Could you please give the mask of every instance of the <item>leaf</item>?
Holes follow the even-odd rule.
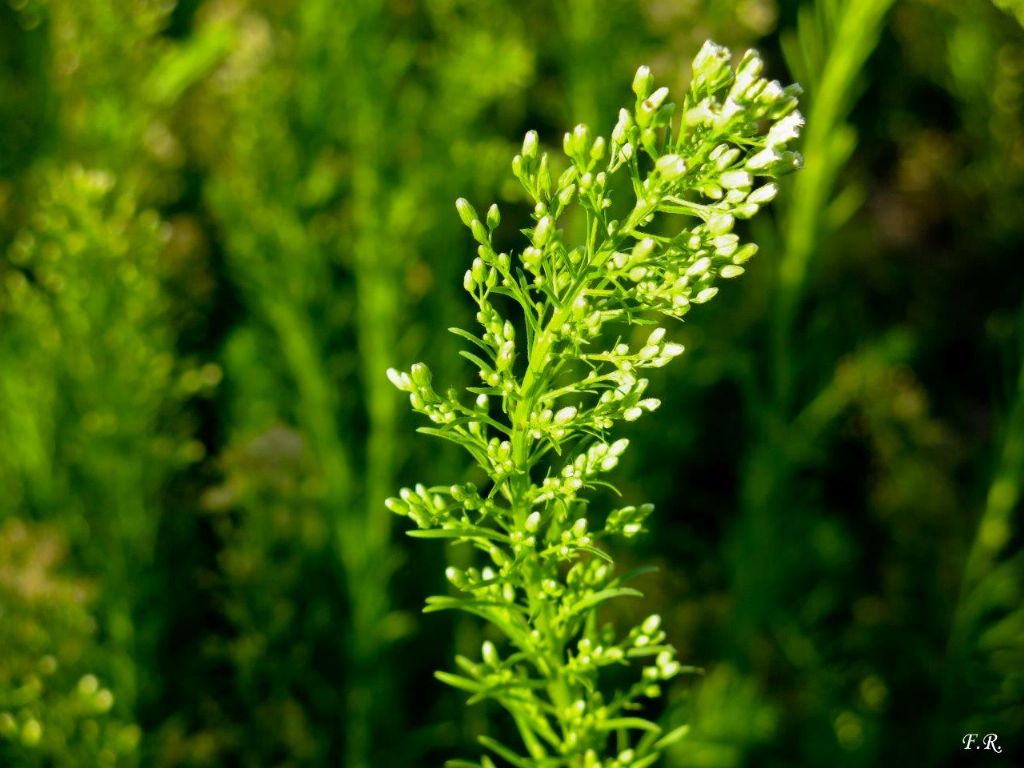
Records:
[[[442,596],[427,597],[427,606],[423,609],[423,613],[431,613],[443,610],[463,610],[472,612],[473,608],[498,608],[508,611],[514,610],[524,614],[525,610],[519,605],[496,601],[490,601]]]
[[[481,372],[494,373],[493,367],[484,361],[478,356],[466,350],[460,350],[459,354],[476,365]]]
[[[613,563],[613,559],[604,551],[592,546],[585,545],[583,546],[576,546],[577,549],[588,552],[609,563]]]
[[[485,735],[480,735],[478,738],[479,743],[497,754],[517,768],[532,768],[529,761],[519,756],[510,749],[494,739]]]
[[[608,731],[620,729],[641,730],[656,733],[660,733],[662,729],[656,724],[643,718],[635,717],[626,717],[624,718],[614,718],[603,721],[598,725],[598,729],[604,731]]]
[[[621,584],[631,580],[639,576],[659,572],[659,568],[655,566],[643,566],[631,570],[618,577],[613,583],[617,584]]]
[[[467,340],[488,354],[493,356],[493,349],[481,339],[466,330],[456,327],[449,327],[448,331]]]
[[[449,538],[482,539],[507,543],[509,540],[508,536],[483,528],[469,526],[457,528],[415,529],[406,531],[407,535],[414,538],[435,539]]]
[[[496,697],[495,694],[499,694],[505,692],[514,692],[518,690],[528,691],[537,690],[542,690],[547,686],[543,681],[528,679],[517,679],[483,687],[472,698],[468,700],[467,704],[474,704],[488,697]]]
[[[465,677],[442,671],[435,671],[434,675],[437,679],[446,684],[455,688],[472,693],[478,693],[483,688],[482,684]]]
[[[635,589],[622,587],[618,588],[611,588],[592,593],[588,595],[574,605],[567,613],[571,616],[586,610],[603,602],[618,597],[631,596],[642,597],[643,593]]]
[[[450,441],[466,448],[471,451],[475,449],[476,445],[472,439],[461,433],[451,430],[444,430],[432,427],[421,426],[417,428],[417,432]]]
[[[690,724],[684,724],[674,729],[657,741],[654,746],[656,750],[661,750],[677,742],[686,736],[689,732],[690,728]]]

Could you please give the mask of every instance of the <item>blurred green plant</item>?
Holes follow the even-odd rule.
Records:
[[[140,209],[133,195],[117,188],[115,178],[103,172],[72,168],[45,174],[36,194],[32,220],[11,245],[2,278],[2,310],[5,328],[0,350],[5,375],[0,382],[0,433],[9,449],[0,468],[0,513],[5,517],[27,514],[62,525],[79,562],[89,572],[103,575],[100,612],[105,634],[119,655],[112,675],[128,716],[136,696],[133,611],[141,595],[135,575],[152,556],[158,517],[153,512],[167,474],[201,454],[201,445],[180,438],[181,424],[172,424],[176,402],[206,386],[209,371],[182,372],[175,364],[172,332],[167,324],[157,260],[164,242],[158,216]]]
[[[115,695],[100,683],[92,664],[104,662],[95,640],[96,620],[88,608],[95,592],[84,582],[61,574],[67,547],[53,529],[10,519],[0,525],[0,680],[0,764],[25,768],[134,765],[140,736],[139,728],[112,715]]]
[[[399,561],[390,543],[390,516],[381,505],[407,449],[398,436],[396,394],[372,381],[402,348],[422,346],[425,336],[409,320],[420,301],[426,308],[447,303],[449,291],[427,289],[445,274],[447,242],[455,239],[431,214],[461,178],[485,184],[498,163],[483,126],[491,110],[505,109],[532,69],[532,58],[502,3],[432,4],[405,15],[376,0],[350,3],[314,2],[282,9],[278,3],[204,6],[197,23],[236,29],[237,46],[199,98],[209,123],[195,141],[208,175],[204,190],[225,247],[227,281],[238,289],[247,314],[226,337],[224,359],[229,399],[227,455],[285,425],[294,425],[308,463],[301,489],[269,488],[266,496],[239,498],[240,514],[251,518],[227,546],[257,547],[243,542],[269,507],[316,503],[330,521],[330,546],[341,566],[346,599],[337,620],[347,626],[338,649],[347,704],[309,704],[312,727],[325,742],[341,741],[346,766],[366,766],[381,751],[408,749],[386,737],[395,730],[394,677],[388,651],[409,629],[409,617],[393,610],[389,587]],[[429,61],[416,37],[424,29],[432,29],[434,58]],[[231,620],[243,634],[264,634],[266,628],[240,625],[249,619],[235,615]],[[267,669],[267,685],[283,692],[283,687]],[[483,59],[493,62],[484,77],[479,68]],[[281,589],[286,590],[291,577],[281,572]],[[239,663],[240,679],[254,672]],[[503,53],[499,64],[490,59],[496,49]],[[281,625],[282,640],[293,629]]]
[[[493,204],[482,222],[469,202],[460,197],[457,210],[480,247],[463,285],[477,303],[482,336],[451,328],[477,348],[461,354],[476,365],[483,385],[469,388],[475,403],[466,406],[454,388],[439,396],[427,366],[416,363],[408,374],[388,369],[390,381],[408,394],[413,408],[438,426],[418,430],[464,447],[484,472],[491,487],[482,495],[474,483],[403,490],[387,507],[418,525],[410,535],[469,544],[487,554],[491,566],[448,569],[447,577],[466,597],[432,597],[426,611],[458,609],[488,620],[511,646],[504,660],[491,640],[483,642],[481,664],[459,656],[462,675],[438,672],[438,679],[473,694],[470,703],[493,699],[510,712],[526,750],[525,756],[486,734],[479,742],[513,766],[651,766],[664,748],[686,735],[686,725],[664,734],[655,722],[633,714],[661,695],[661,684],[684,672],[653,614],[618,640],[613,625],[598,626],[598,607],[613,598],[641,594],[612,573],[612,557],[595,542],[610,537],[634,538],[653,506],[627,506],[611,512],[599,530],[590,525],[581,492],[608,485],[601,475],[615,468],[629,440],[605,441],[615,421],[632,422],[661,404],[644,394],[649,381],[636,372],[663,366],[684,351],[657,327],[637,351],[620,340],[601,352],[605,326],[650,323],[649,314],[679,319],[717,294],[716,279],[737,278],[757,249],[731,232],[736,218],[749,219],[778,192],[774,182],[753,189],[757,177],[774,178],[800,166],[800,157],[786,148],[798,135],[804,119],[795,109],[800,88],[761,78],[762,59],[750,50],[733,70],[730,51],[709,42],[698,52],[677,127],[667,88],[656,88],[650,71],[642,66],[634,78],[635,108],[622,111],[610,138],[594,137],[583,123],[563,139],[569,167],[555,179],[548,154],[540,154],[537,132],[529,132],[512,169],[535,205],[533,226],[517,264],[494,248],[492,237],[502,218]],[[598,682],[632,659],[647,659],[641,679],[607,698]],[[575,201],[587,221],[585,242],[570,248],[556,224]],[[628,177],[635,202],[614,219],[615,191]],[[519,311],[525,351],[517,365],[516,325],[500,311],[506,303]],[[658,233],[664,218],[676,216],[684,222],[667,235]],[[450,761],[451,766],[493,767],[486,755],[480,762]],[[492,414],[491,398],[501,401]]]

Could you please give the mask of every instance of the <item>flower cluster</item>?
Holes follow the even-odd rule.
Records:
[[[635,714],[643,701],[660,697],[663,684],[684,671],[655,614],[624,634],[598,620],[599,608],[610,599],[641,594],[623,584],[601,542],[610,537],[631,538],[641,532],[652,505],[627,506],[603,516],[592,511],[587,497],[617,465],[629,442],[610,434],[617,423],[633,421],[660,407],[641,372],[667,364],[685,351],[659,325],[637,345],[609,335],[612,328],[651,322],[658,315],[675,320],[717,295],[720,280],[739,277],[757,248],[733,231],[737,220],[750,218],[778,192],[773,179],[800,166],[800,157],[790,147],[804,122],[796,108],[799,89],[762,78],[762,60],[751,50],[732,68],[730,51],[708,42],[694,60],[692,82],[678,110],[644,66],[634,78],[635,105],[622,111],[610,137],[595,136],[585,124],[564,135],[564,164],[542,152],[538,134],[529,131],[511,167],[535,206],[526,246],[517,255],[497,251],[492,236],[502,217],[494,204],[482,219],[469,201],[459,199],[456,209],[479,247],[463,283],[478,307],[479,332],[451,329],[472,346],[462,353],[477,369],[480,382],[465,395],[454,390],[439,395],[424,364],[387,376],[433,424],[420,430],[464,447],[489,479],[485,495],[472,485],[407,489],[386,502],[391,510],[414,520],[416,537],[448,539],[480,549],[486,566],[447,570],[457,596],[429,597],[427,610],[461,609],[487,620],[504,636],[504,649],[490,640],[482,645],[479,661],[459,657],[459,673],[438,673],[439,679],[471,694],[471,702],[494,699],[509,712],[523,743],[514,748],[485,735],[480,743],[512,766],[639,768],[655,764],[664,748],[684,735],[685,728],[664,733],[659,725]],[[637,681],[625,690],[605,693],[603,669],[641,664]],[[559,225],[570,212],[585,224],[583,241],[570,243]],[[489,768],[495,759],[484,755],[479,762],[451,761],[450,766]],[[511,305],[521,317],[502,316]]]

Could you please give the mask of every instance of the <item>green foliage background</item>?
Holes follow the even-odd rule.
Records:
[[[460,458],[419,437],[383,370],[421,357],[451,380],[469,376],[446,329],[471,312],[459,286],[473,248],[452,207],[455,197],[502,202],[508,243],[528,219],[507,164],[528,127],[554,148],[577,121],[608,131],[638,63],[650,63],[661,80],[679,84],[703,39],[763,50],[772,76],[805,84],[805,164],[751,234],[763,245],[747,276],[681,329],[689,353],[652,387],[666,393],[658,419],[633,425],[622,476],[626,495],[657,502],[652,535],[616,557],[661,569],[640,583],[648,598],[620,608],[635,619],[658,609],[682,659],[707,671],[671,690],[670,715],[693,726],[664,762],[673,766],[959,765],[964,732],[998,733],[1006,756],[1024,751],[1024,545],[1020,493],[1024,475],[1024,11],[1013,0],[520,0],[9,0],[0,7],[0,766],[435,766],[503,722],[432,680],[457,650],[476,654],[481,638],[474,622],[418,614],[422,596],[443,591],[445,559],[457,565],[464,552],[406,545],[381,501],[404,481],[458,475]]]

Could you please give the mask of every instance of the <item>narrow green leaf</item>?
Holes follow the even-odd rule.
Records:
[[[689,732],[690,728],[690,724],[684,724],[672,730],[656,742],[654,746],[656,750],[661,750],[683,739]]]
[[[463,329],[456,327],[449,327],[448,331],[469,341],[476,346],[489,355],[493,355],[493,348],[473,334]]]
[[[442,671],[435,671],[434,676],[442,682],[452,687],[472,693],[478,693],[483,686],[479,683],[468,678]]]
[[[643,593],[637,590],[630,588],[609,588],[598,592],[592,593],[576,603],[568,612],[570,616],[581,612],[608,600],[618,597],[631,596],[642,597]]]
[[[526,759],[519,756],[510,749],[494,739],[485,735],[479,735],[478,742],[518,768],[532,768],[530,762]]]
[[[614,718],[603,721],[598,725],[598,729],[604,731],[609,731],[621,728],[631,730],[640,730],[657,733],[660,733],[662,729],[656,724],[643,718],[633,717],[627,717],[623,718]]]
[[[433,539],[451,538],[482,539],[507,543],[509,540],[508,536],[487,529],[470,526],[471,527],[427,529],[413,529],[406,531],[407,535],[414,538]]]

